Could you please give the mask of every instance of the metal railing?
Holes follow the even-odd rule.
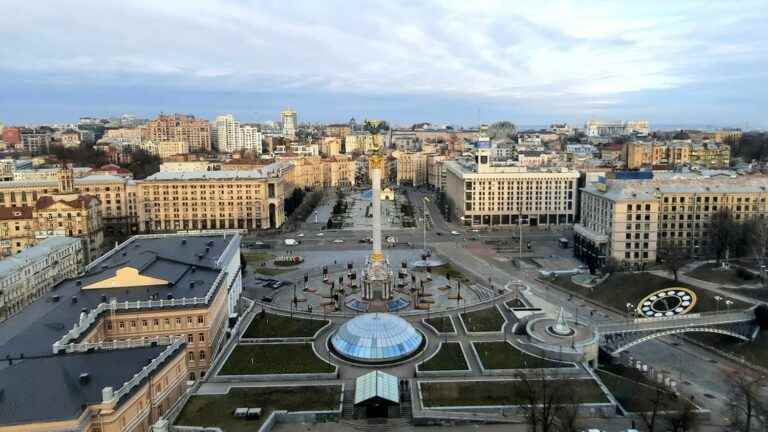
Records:
[[[174,338],[173,343],[166,348],[160,355],[152,360],[148,365],[144,366],[140,372],[136,374],[128,381],[124,383],[119,389],[114,392],[114,400],[120,400],[120,398],[128,394],[131,390],[137,386],[146,378],[163,364],[171,355],[175,354],[178,349],[183,346],[184,342],[181,338]]]
[[[210,304],[212,298],[218,287],[224,280],[226,276],[226,272],[221,271],[218,275],[205,297],[199,297],[172,299],[125,301],[121,302],[113,301],[110,303],[101,303],[85,315],[81,315],[80,320],[65,334],[60,339],[53,343],[53,352],[57,353],[63,350],[75,340],[87,332],[91,327],[100,317],[104,313],[108,311],[133,310],[176,307],[183,307]]]
[[[746,311],[726,312],[708,312],[685,315],[681,315],[670,317],[646,318],[638,318],[622,322],[601,324],[596,328],[600,334],[636,331],[663,330],[683,327],[709,325],[719,325],[735,323],[748,322],[755,319],[754,313],[751,309]]]

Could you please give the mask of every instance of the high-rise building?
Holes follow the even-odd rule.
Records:
[[[261,153],[263,136],[257,126],[251,125],[242,125],[236,121],[232,114],[228,114],[216,117],[216,133],[218,150],[223,153],[234,153],[240,151],[252,151],[257,153]]]
[[[183,142],[187,144],[190,152],[208,152],[212,150],[211,137],[211,126],[207,119],[197,119],[191,115],[178,114],[170,115],[165,115],[161,114],[155,119],[149,122],[147,126],[147,138],[151,140],[158,141]]]
[[[281,112],[282,130],[283,137],[293,140],[296,138],[296,133],[298,124],[297,113],[295,110],[288,109]]]

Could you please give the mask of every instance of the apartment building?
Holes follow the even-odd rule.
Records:
[[[82,275],[58,284],[54,290],[0,325],[0,336],[5,342],[0,348],[0,356],[9,362],[0,372],[5,391],[2,403],[16,407],[0,418],[0,431],[149,431],[152,424],[167,413],[186,392],[188,381],[204,377],[214,356],[222,349],[231,320],[237,319],[242,285],[239,256],[240,236],[235,232],[220,232],[203,235],[169,235],[135,236],[90,265]],[[30,382],[45,382],[45,392],[29,384]],[[51,327],[48,320],[61,323],[60,327]]]
[[[344,141],[345,146],[344,151],[345,154],[360,153],[367,153],[371,151],[375,148],[379,148],[383,146],[383,136],[379,134],[375,135],[368,132],[353,132],[345,136]]]
[[[141,143],[139,147],[147,152],[164,160],[176,155],[180,155],[189,154],[191,150],[189,143],[185,141],[165,141],[149,140]]]
[[[445,162],[446,170],[446,191],[449,203],[449,211],[453,219],[462,221],[465,226],[506,227],[521,225],[537,226],[542,225],[561,225],[574,223],[576,219],[577,184],[579,177],[578,171],[563,169],[543,169],[535,170],[508,164],[499,164],[491,162],[490,149],[478,149],[475,160],[461,159]]]
[[[0,257],[6,257],[17,254],[35,244],[36,240],[34,235],[35,231],[35,220],[33,214],[32,207],[0,207]]]
[[[755,217],[764,217],[768,208],[765,203],[768,196],[768,178],[761,176],[739,177],[724,176],[704,177],[697,174],[665,174],[656,174],[651,180],[608,180],[587,184],[581,191],[581,222],[575,225],[575,255],[594,267],[603,266],[608,258],[612,258],[628,267],[636,268],[656,261],[659,245],[669,241],[689,249],[692,255],[703,254],[707,243],[707,234],[711,217],[719,211],[728,208],[739,222]]]
[[[320,154],[327,157],[332,157],[341,154],[342,144],[342,138],[332,137],[324,137],[321,141],[319,149]]]
[[[153,141],[163,142],[165,141],[185,143],[188,147],[187,152],[208,152],[212,150],[211,137],[211,126],[207,119],[196,119],[194,116],[181,114],[165,115],[161,114],[156,119],[149,121],[146,127],[146,138]]]
[[[288,109],[281,112],[282,136],[287,139],[292,140],[296,140],[296,132],[298,128],[298,123],[297,112],[290,109]]]
[[[428,183],[427,172],[427,154],[423,153],[405,152],[397,150],[390,154],[394,157],[396,162],[396,174],[395,181],[397,185],[421,186]]]
[[[324,127],[323,132],[326,137],[333,137],[341,140],[352,131],[351,125],[346,124],[331,124]]]
[[[711,141],[697,142],[690,140],[675,140],[668,142],[628,142],[625,147],[625,159],[627,168],[632,169],[662,165],[676,166],[689,165],[707,168],[727,168],[730,163],[730,147],[726,144],[719,144]]]
[[[241,151],[249,151],[257,153],[262,153],[262,134],[256,126],[250,125],[242,125],[236,121],[233,115],[228,114],[216,117],[216,133],[218,150],[223,153],[233,153]]]
[[[69,237],[52,237],[43,240],[36,245],[10,257],[0,260],[0,322],[4,321],[10,316],[20,311],[29,304],[50,291],[52,287],[67,279],[77,276],[83,268],[84,261],[81,239]]]
[[[104,233],[99,200],[95,197],[88,195],[81,195],[77,193],[66,194],[48,195],[39,198],[33,209],[33,215],[34,239],[43,239],[55,236],[62,236],[77,237],[82,241],[86,262],[89,262],[99,255],[103,247]]]
[[[445,162],[450,159],[448,156],[435,154],[427,154],[427,182],[429,186],[435,190],[441,191],[445,190],[446,180],[446,175]]]
[[[610,122],[591,120],[585,124],[585,132],[588,137],[608,137],[623,136],[635,134],[646,135],[650,133],[650,127],[648,121],[620,121]]]
[[[57,180],[61,168],[39,168],[35,169],[18,169],[13,172],[13,181],[22,181],[49,180]],[[75,178],[80,178],[91,174],[92,169],[88,167],[71,167],[72,173]]]
[[[43,128],[39,129],[23,128],[20,131],[20,141],[21,150],[33,154],[38,154],[46,152],[49,150],[52,140],[51,130]]]
[[[159,172],[137,183],[137,195],[139,227],[140,232],[169,232],[183,230],[236,229],[249,230],[280,227],[285,219],[283,204],[284,197],[294,189],[283,179],[282,170],[290,167],[282,164],[271,164],[255,170],[245,171],[165,172]]]

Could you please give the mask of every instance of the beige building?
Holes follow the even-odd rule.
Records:
[[[89,262],[99,255],[102,249],[104,238],[103,223],[99,201],[96,197],[71,193],[44,196],[38,199],[33,210],[35,239],[43,239],[54,236],[63,236],[76,237],[82,240],[86,262]]]
[[[367,153],[371,151],[375,148],[380,148],[383,144],[383,137],[381,134],[373,135],[368,132],[353,132],[346,135],[344,140],[345,148],[345,154],[360,153]]]
[[[428,183],[427,172],[427,163],[428,155],[425,153],[414,153],[410,152],[394,151],[391,155],[396,159],[396,174],[395,181],[397,185],[421,186]]]
[[[0,207],[0,257],[6,257],[15,255],[35,244],[35,220],[33,214],[33,207]]]
[[[445,190],[446,180],[446,175],[445,162],[450,159],[448,156],[435,154],[427,154],[427,182],[429,186],[436,190],[441,191]]]
[[[336,156],[341,154],[342,145],[341,142],[342,139],[335,137],[324,137],[321,141],[319,150],[320,154],[326,157],[331,157]]]
[[[625,147],[625,159],[627,168],[634,169],[663,165],[676,166],[688,165],[709,168],[727,168],[730,163],[730,147],[726,144],[720,144],[713,142],[695,142],[691,140],[676,140],[669,142],[628,142]]]
[[[690,174],[660,174],[650,180],[609,180],[602,182],[591,183],[582,189],[580,223],[573,227],[576,233],[575,253],[592,267],[601,267],[610,257],[630,268],[656,262],[659,244],[670,241],[689,249],[692,255],[700,255],[704,253],[709,222],[713,214],[725,208],[729,209],[737,221],[743,221],[755,217],[763,217],[768,210],[766,203],[768,196],[768,179],[762,176],[744,177],[732,177],[726,176],[706,177]]]
[[[193,116],[184,114],[164,115],[161,114],[155,119],[149,122],[146,127],[146,139],[159,142],[169,141],[172,142],[182,142],[186,144],[187,152],[208,152],[212,150],[211,139],[211,126],[207,119],[197,119]]]
[[[137,196],[139,228],[140,232],[168,232],[193,230],[232,229],[251,230],[280,227],[285,219],[283,204],[284,198],[294,190],[283,178],[284,171],[291,168],[282,164],[271,164],[255,170],[243,171],[169,172],[159,172],[137,183]]]
[[[142,143],[140,147],[149,153],[157,156],[162,159],[166,159],[176,155],[181,155],[190,153],[190,145],[184,141],[162,141],[150,140]]]
[[[79,147],[81,143],[81,133],[75,130],[69,129],[62,132],[60,135],[61,144],[65,147]]]
[[[92,432],[149,431],[152,425],[168,413],[187,390],[187,381],[204,377],[215,355],[220,352],[227,335],[230,320],[239,317],[238,302],[242,288],[239,254],[241,237],[232,231],[203,235],[174,235],[136,236],[91,264],[81,276],[58,284],[51,299],[36,302],[36,310],[26,308],[0,325],[0,334],[5,337],[0,354],[9,363],[0,370],[0,380],[6,389],[3,402],[16,408],[0,417],[0,432],[82,430]],[[33,313],[58,319],[62,326],[40,331],[41,323],[24,314]],[[45,392],[34,386],[28,382],[45,382]],[[25,359],[18,362],[18,353],[24,352]],[[58,402],[41,410],[51,400]]]
[[[580,173],[571,170],[557,169],[530,170],[524,167],[492,164],[489,149],[479,149],[475,161],[464,159],[446,162],[446,192],[449,203],[449,211],[452,219],[463,222],[465,226],[504,227],[523,225],[535,226],[542,225],[561,225],[574,223],[576,218],[577,183]]]
[[[10,257],[0,260],[0,317],[0,322],[4,321],[10,316],[20,311],[36,299],[49,292],[51,288],[66,279],[76,277],[83,268],[83,253],[80,239],[69,237],[51,237],[40,242],[36,245]]]

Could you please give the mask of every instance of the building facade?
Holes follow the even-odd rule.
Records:
[[[33,301],[49,292],[51,288],[66,279],[75,277],[82,271],[84,262],[82,246],[80,239],[69,237],[51,237],[11,257],[0,260],[0,322],[4,321],[10,316],[20,311]]]
[[[281,112],[282,134],[283,137],[290,140],[296,140],[296,132],[298,128],[298,123],[297,112],[290,109],[288,109]]]
[[[223,153],[233,153],[241,151],[250,151],[259,154],[262,152],[262,134],[256,126],[248,125],[242,125],[236,121],[233,115],[228,114],[216,117],[216,133],[218,150]]]
[[[713,215],[727,208],[738,222],[764,216],[767,212],[768,180],[764,177],[703,177],[671,174],[658,176],[650,180],[609,180],[587,184],[581,191],[581,222],[575,226],[575,255],[595,268],[604,265],[610,257],[626,267],[636,268],[656,261],[660,244],[671,243],[687,249],[693,257],[703,255],[706,247],[709,223]]]
[[[579,172],[563,169],[539,170],[530,170],[524,167],[505,165],[495,165],[491,162],[489,149],[479,149],[475,162],[465,159],[446,162],[446,191],[452,219],[462,221],[465,226],[506,227],[521,225],[537,226],[542,225],[561,225],[574,223],[576,219],[577,184],[579,176]]]
[[[211,126],[207,119],[197,119],[193,116],[184,114],[164,115],[160,114],[156,119],[152,120],[147,124],[146,131],[146,138],[153,141],[163,142],[165,141],[185,143],[188,147],[188,152],[210,152],[212,148],[211,141]]]
[[[647,135],[650,133],[650,127],[648,121],[627,121],[609,122],[590,120],[585,125],[585,132],[588,137],[610,137],[632,135],[632,134]]]

